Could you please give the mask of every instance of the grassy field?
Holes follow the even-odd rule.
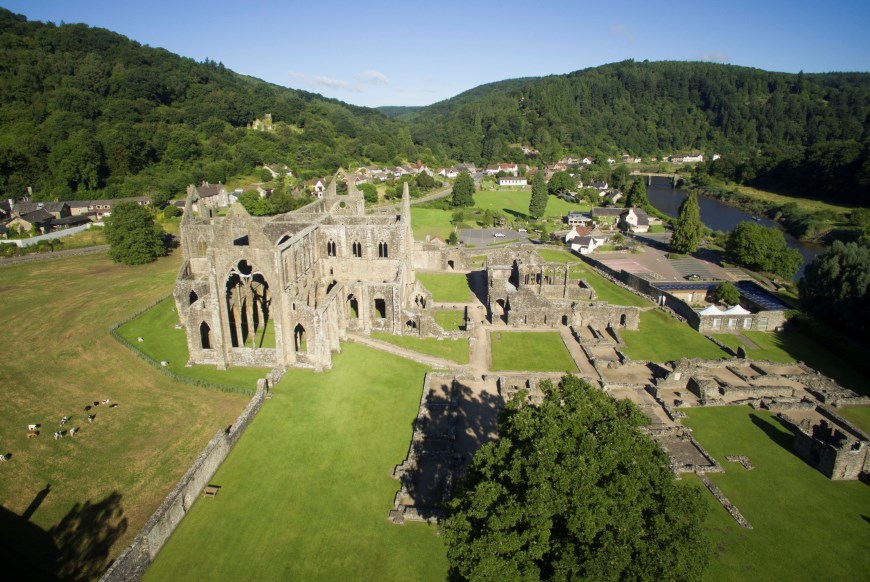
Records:
[[[393,525],[386,519],[399,483],[389,477],[391,469],[405,458],[420,397],[425,367],[357,344],[346,344],[328,373],[290,369],[213,480],[223,488],[215,498],[198,500],[149,570],[147,580],[445,580],[447,572],[445,550],[433,527],[417,524]]]
[[[59,239],[62,243],[61,250],[67,250],[107,244],[104,233],[103,228],[99,227],[91,227],[90,229]]]
[[[270,370],[261,368],[231,368],[225,371],[217,370],[214,366],[204,365],[185,366],[189,357],[184,329],[174,329],[178,319],[173,298],[167,298],[139,316],[118,328],[118,333],[133,345],[147,354],[157,362],[168,361],[167,369],[179,375],[234,386],[256,389],[256,380],[263,377]],[[136,337],[142,337],[144,341],[139,343]]]
[[[644,307],[652,305],[649,301],[611,282],[594,271],[577,256],[567,251],[552,249],[539,249],[538,251],[544,260],[548,261],[567,262],[571,263],[569,275],[570,279],[586,279],[595,290],[599,300],[608,302],[615,305],[622,305]]]
[[[492,362],[491,369],[495,371],[504,370],[539,371],[558,371],[577,372],[577,367],[567,350],[559,334],[554,332],[491,332],[490,337],[492,356]]]
[[[716,359],[728,356],[724,351],[703,335],[660,310],[659,309],[641,312],[639,330],[624,330],[620,332],[625,343],[624,353],[634,360],[645,360],[657,362],[665,362],[679,359],[683,357]]]
[[[847,407],[838,409],[838,413],[855,424],[855,425],[866,433],[870,434],[870,407]]]
[[[528,219],[528,210],[531,197],[531,189],[526,190],[511,190],[479,191],[474,194],[475,206],[480,208],[501,211],[510,217]],[[588,204],[578,204],[567,202],[554,196],[549,196],[545,217],[556,217],[563,216],[572,211],[586,211],[590,208]]]
[[[744,407],[688,409],[684,423],[692,428],[696,438],[725,467],[725,473],[709,475],[753,526],[753,531],[740,528],[709,493],[705,493],[711,508],[707,524],[716,553],[705,578],[709,580],[864,580],[870,569],[870,555],[867,551],[867,520],[870,513],[870,488],[859,482],[833,482],[791,453],[792,434],[769,413]],[[738,464],[725,461],[725,455],[747,455],[756,468],[749,472]]]
[[[466,303],[471,300],[471,290],[468,285],[466,274],[417,273],[417,278],[424,286],[428,290],[432,293],[434,302],[445,302]]]
[[[853,208],[828,203],[818,200],[783,195],[732,183],[726,184],[714,180],[711,185],[725,190],[731,190],[754,199],[778,205],[784,205],[790,203],[797,203],[800,207],[813,212],[825,210],[829,210],[841,214],[847,214],[851,212]]]
[[[464,312],[461,310],[456,310],[440,309],[435,311],[435,320],[446,332],[455,331],[459,331],[465,325]]]
[[[127,545],[212,435],[235,419],[248,399],[174,382],[144,362],[108,334],[109,326],[170,291],[181,261],[177,254],[140,267],[115,266],[102,253],[0,268],[0,315],[7,324],[0,339],[4,359],[0,370],[3,410],[0,419],[3,452],[13,455],[2,467],[1,490],[4,550],[13,552],[16,559],[5,562],[4,575],[10,579],[86,579],[100,576],[108,561]],[[72,416],[66,428],[81,427],[77,438],[52,439],[62,416]],[[114,410],[103,404],[89,412],[97,414],[93,424],[86,423],[84,406],[106,398],[120,405]],[[26,439],[27,424],[43,424],[39,438]]]
[[[530,190],[485,190],[474,193],[475,208],[487,209],[504,213],[509,221],[518,220],[529,220],[528,209],[531,195]],[[437,236],[446,240],[453,228],[450,222],[452,218],[453,211],[436,208],[430,208],[414,206],[412,210],[412,229],[417,240],[425,240],[426,236]],[[590,207],[586,204],[576,204],[551,196],[548,202],[545,216],[550,218],[563,216],[572,211],[587,211]]]
[[[427,236],[433,237],[437,236],[446,241],[454,227],[450,223],[452,216],[451,211],[434,208],[415,207],[412,207],[411,215],[412,229],[416,240],[425,240]]]
[[[389,333],[382,333],[374,332],[371,337],[407,349],[456,362],[460,364],[466,364],[469,360],[469,343],[467,338],[452,339],[420,338],[416,337],[396,336]]]

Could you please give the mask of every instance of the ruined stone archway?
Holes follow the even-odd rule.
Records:
[[[347,298],[347,304],[349,316],[354,319],[359,318],[359,305],[358,301],[353,294],[349,294]]]
[[[246,261],[242,260],[231,270],[226,283],[226,303],[231,347],[262,347],[270,318],[271,296],[268,283],[262,273],[256,272]]]
[[[294,348],[297,353],[303,353],[307,352],[307,348],[306,333],[305,328],[301,324],[297,324],[294,330]]]

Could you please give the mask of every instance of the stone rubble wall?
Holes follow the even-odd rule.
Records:
[[[254,396],[233,425],[221,430],[211,439],[180,480],[167,495],[128,548],[119,555],[101,578],[102,582],[139,581],[156,556],[235,445],[261,407],[269,384],[267,380],[260,378]]]
[[[747,529],[753,529],[752,525],[745,519],[737,508],[737,507],[732,504],[716,485],[711,482],[705,475],[699,475],[699,477],[704,484],[717,500],[735,520],[738,524]]]

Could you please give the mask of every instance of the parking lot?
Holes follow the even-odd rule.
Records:
[[[491,228],[493,229],[463,229],[459,231],[459,241],[466,246],[481,247],[490,245],[494,243],[504,244],[507,241],[525,241],[528,237],[528,233],[522,233],[515,230]],[[501,237],[494,235],[498,233],[505,235]]]

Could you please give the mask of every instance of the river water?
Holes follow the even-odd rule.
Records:
[[[740,222],[745,221],[753,221],[755,217],[744,211],[725,204],[715,199],[702,196],[698,196],[701,220],[709,229],[729,232]],[[647,197],[652,205],[669,216],[676,217],[681,203],[689,194],[684,190],[672,188],[669,178],[653,177],[651,186],[647,186]],[[824,245],[800,242],[788,233],[784,232],[787,245],[798,250],[804,259],[800,269],[795,277],[795,281],[802,276],[806,265],[825,249]],[[776,222],[760,216],[759,224],[781,228]]]

